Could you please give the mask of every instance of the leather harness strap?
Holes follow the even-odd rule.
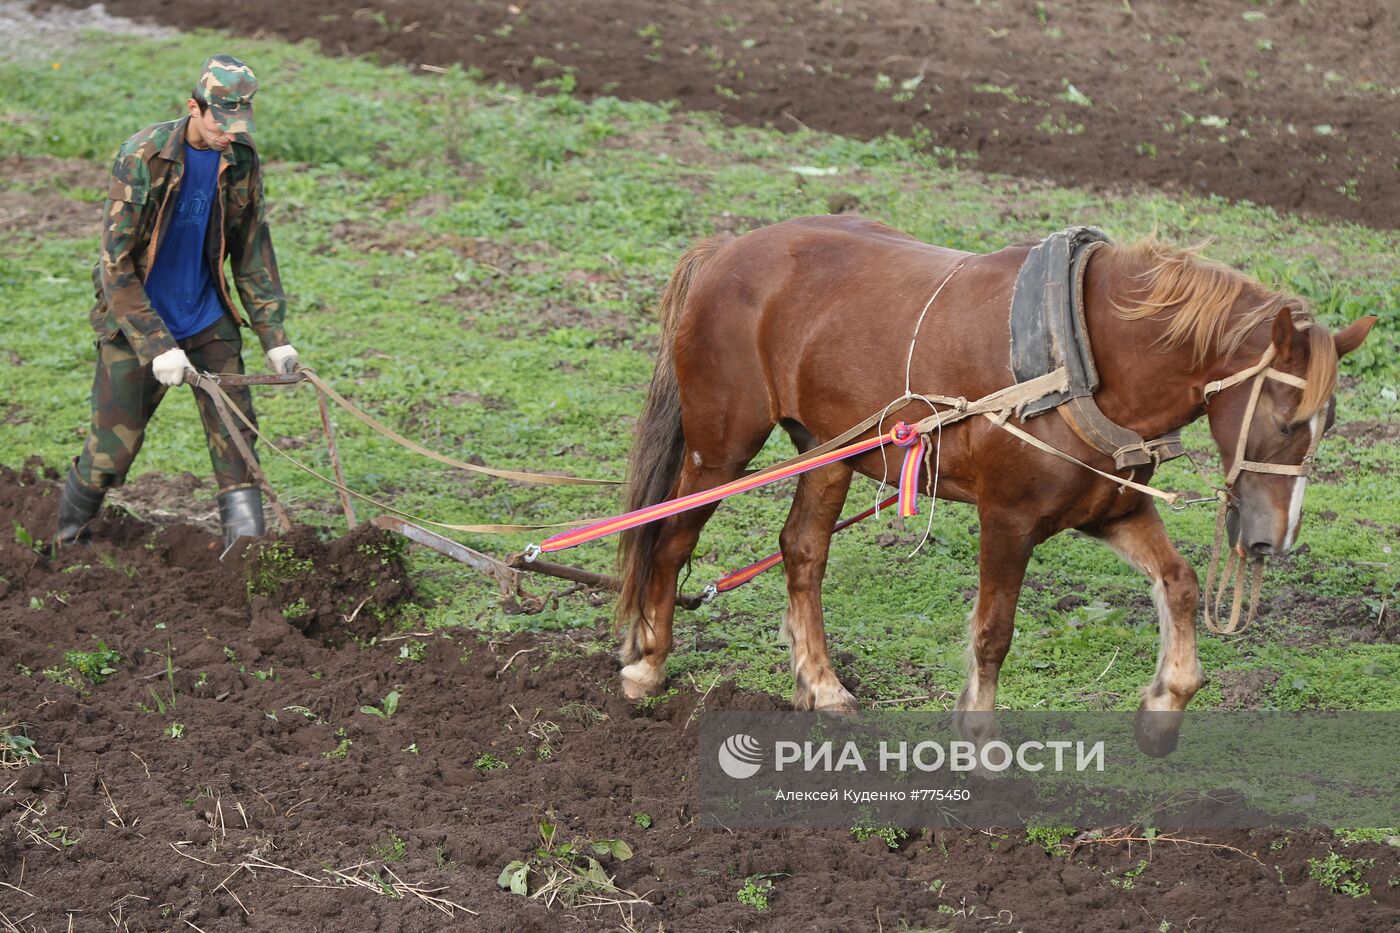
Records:
[[[1157,466],[1184,453],[1179,431],[1174,431],[1155,439],[1145,440],[1140,434],[1113,421],[1102,412],[1092,394],[1069,398],[1057,410],[1080,439],[1102,453],[1113,458],[1117,470],[1149,465]],[[1094,358],[1084,311],[1084,280],[1089,260],[1099,249],[1108,245],[1104,240],[1085,244],[1073,257],[1070,278],[1073,288],[1071,307],[1077,323],[1077,332],[1082,343],[1083,357],[1089,368],[1093,383],[1097,386],[1098,376],[1093,363]]]

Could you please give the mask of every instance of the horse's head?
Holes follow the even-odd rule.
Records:
[[[1230,546],[1247,556],[1259,557],[1285,554],[1296,543],[1308,470],[1321,438],[1335,419],[1334,393],[1338,359],[1361,345],[1377,319],[1365,316],[1334,336],[1318,323],[1307,320],[1301,306],[1284,301],[1271,319],[1260,320],[1259,328],[1272,328],[1269,342],[1256,361],[1233,375],[1207,386],[1207,410],[1211,431],[1222,455],[1229,501],[1227,520]]]

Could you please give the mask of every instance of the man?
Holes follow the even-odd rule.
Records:
[[[72,462],[59,506],[56,540],[61,545],[83,541],[108,489],[122,485],[143,441],[145,428],[168,388],[182,384],[190,370],[243,374],[241,324],[254,330],[274,372],[294,372],[298,357],[283,328],[285,301],[265,215],[260,162],[252,141],[255,76],[249,67],[230,55],[209,57],[182,119],[150,125],[127,140],[118,151],[106,203],[101,257],[92,271],[97,300],[90,319],[98,337],[90,428],[81,454]],[[195,393],[219,490],[218,499],[225,550],[241,536],[257,536],[264,532],[261,493],[207,395]],[[248,387],[228,388],[228,394],[251,422],[254,416]],[[223,272],[228,258],[247,321],[233,306]],[[251,451],[255,436],[245,428],[241,431]]]

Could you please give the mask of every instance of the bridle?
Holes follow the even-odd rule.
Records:
[[[1244,565],[1249,559],[1238,542],[1221,557],[1228,513],[1233,497],[1232,488],[1241,473],[1245,471],[1304,478],[1309,474],[1322,434],[1321,430],[1313,432],[1308,451],[1299,464],[1285,464],[1247,460],[1246,450],[1257,407],[1265,382],[1271,379],[1301,389],[1307,387],[1305,379],[1271,367],[1277,349],[1271,344],[1256,364],[1230,376],[1207,384],[1203,389],[1206,405],[1218,393],[1253,378],[1236,445],[1235,455],[1224,485],[1217,493],[1220,503],[1217,515],[1215,535],[1203,597],[1203,614],[1207,627],[1216,634],[1236,634],[1243,631],[1255,617],[1262,578],[1263,556],[1255,557],[1251,562],[1251,595],[1248,615],[1240,625],[1244,585]],[[1228,621],[1220,625],[1220,602],[1233,577],[1234,585],[1233,605]],[[1212,614],[1212,594],[1218,569],[1220,573],[1219,587],[1214,593]]]
[[[1265,381],[1271,379],[1303,390],[1306,386],[1306,379],[1273,368],[1270,364],[1276,355],[1276,348],[1271,344],[1256,364],[1231,376],[1207,384],[1203,390],[1207,406],[1214,395],[1249,379],[1254,379],[1241,425],[1234,460],[1225,482],[1226,489],[1231,488],[1241,472],[1245,471],[1304,477],[1308,474],[1320,440],[1320,432],[1315,434],[1307,454],[1299,464],[1281,464],[1247,460],[1245,456],[1247,443],[1257,406]]]

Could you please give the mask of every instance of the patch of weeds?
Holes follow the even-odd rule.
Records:
[[[872,837],[882,839],[890,850],[898,850],[909,837],[908,830],[891,825],[876,823],[868,810],[863,809],[859,820],[850,830],[852,836],[859,842],[863,842]]]
[[[291,545],[281,540],[260,545],[250,564],[247,585],[248,596],[270,596],[295,579],[310,574],[314,569],[313,562],[308,559],[299,558]]]
[[[1371,893],[1370,885],[1360,879],[1374,864],[1374,859],[1359,858],[1355,859],[1348,859],[1335,852],[1330,852],[1324,859],[1309,858],[1308,863],[1310,876],[1322,886],[1336,893],[1355,898],[1367,896]]]
[[[392,717],[397,708],[401,695],[396,689],[389,692],[377,706],[363,705],[359,708],[360,712],[386,720]]]
[[[358,544],[355,549],[357,553],[379,558],[381,566],[389,566],[394,560],[402,558],[407,552],[408,539],[398,535],[387,534],[376,540]]]
[[[1093,107],[1093,101],[1068,80],[1063,81],[1064,90],[1061,94],[1054,95],[1059,99],[1078,106],[1089,107]]]
[[[1049,855],[1065,855],[1064,840],[1071,837],[1075,834],[1075,828],[1070,826],[1049,824],[1051,825],[1028,826],[1026,833],[1028,841],[1040,845]]]
[[[536,88],[547,89],[554,89],[558,94],[566,96],[572,94],[577,88],[577,79],[572,66],[564,66],[564,73],[556,77],[541,80],[536,83]]]
[[[665,691],[654,696],[646,696],[635,702],[638,709],[648,710],[653,710],[678,695],[681,691],[676,687],[671,687]]]
[[[183,723],[175,722],[171,722],[164,731],[166,737],[177,740],[182,739],[185,735],[186,728]]]
[[[781,873],[749,875],[735,896],[740,903],[762,912],[769,907],[769,896],[774,888],[774,879],[785,876]]]
[[[386,863],[401,862],[406,858],[407,846],[406,841],[391,832],[384,842],[373,846],[373,851],[379,859]]]
[[[12,520],[14,531],[14,539],[16,543],[31,550],[39,551],[43,545],[42,541],[37,539],[16,520]]]
[[[54,829],[47,831],[46,835],[50,840],[54,840],[60,843],[65,848],[76,846],[82,839],[68,836],[69,831],[69,827],[65,826],[59,826]]]
[[[539,825],[539,843],[533,856],[525,860],[515,860],[506,865],[498,877],[499,886],[519,895],[542,900],[547,908],[557,903],[572,907],[638,901],[636,895],[616,887],[598,859],[606,856],[623,862],[633,857],[632,848],[622,839],[589,840],[577,838],[570,842],[560,842],[557,833],[557,824],[543,820]]]
[[[1085,133],[1085,127],[1083,123],[1072,121],[1064,113],[1056,113],[1045,117],[1036,125],[1036,129],[1048,135],[1079,135]]]
[[[292,705],[283,708],[283,711],[296,713],[316,724],[320,724],[324,723],[324,719],[312,710],[304,706],[296,705]]]
[[[548,720],[537,720],[528,727],[527,735],[537,741],[536,752],[537,759],[542,761],[547,760],[553,756],[557,744],[562,736],[562,731],[558,724]]]
[[[1335,833],[1344,843],[1351,844],[1363,842],[1371,842],[1385,845],[1390,839],[1400,836],[1400,828],[1393,827],[1385,828],[1347,828],[1337,829]]]
[[[168,690],[168,704],[165,697],[153,687],[148,687],[148,691],[157,706],[155,710],[140,704],[141,708],[148,712],[157,712],[163,716],[168,711],[173,712],[177,707],[177,695],[174,677],[173,654],[170,643],[167,641],[166,668],[166,678]]]
[[[66,664],[93,684],[100,684],[111,675],[117,672],[117,667],[122,660],[119,654],[106,646],[105,642],[99,641],[96,649],[86,652],[72,650],[64,652],[64,660]]]
[[[608,718],[606,714],[597,708],[581,702],[570,702],[560,707],[557,712],[561,717],[575,721],[585,728],[600,724]]]
[[[42,761],[41,757],[33,748],[34,742],[26,736],[9,731],[18,727],[13,725],[0,732],[0,769],[15,770]]]
[[[81,695],[86,696],[89,692],[86,688],[77,678],[71,670],[52,667],[42,670],[42,675],[61,686],[66,686],[71,688]]]
[[[348,736],[343,726],[334,733],[334,737],[339,740],[337,746],[333,749],[322,754],[328,759],[336,761],[343,761],[347,757],[349,749],[354,745],[353,741]]]
[[[283,609],[282,614],[288,622],[294,622],[304,618],[310,614],[310,608],[302,597],[298,599]]]
[[[635,825],[644,830],[651,828],[653,824],[653,818],[648,814],[640,811],[634,814],[633,820]]]
[[[137,569],[133,566],[124,565],[119,563],[111,552],[105,552],[100,554],[98,560],[103,567],[123,575],[129,579],[134,579],[138,573]]]
[[[1111,884],[1124,890],[1131,890],[1139,877],[1143,874],[1148,866],[1147,860],[1141,858],[1134,867],[1126,870],[1118,877],[1109,879]]]
[[[400,660],[415,662],[421,662],[425,660],[426,656],[426,644],[418,640],[410,640],[401,646],[398,656]]]
[[[473,767],[480,772],[485,773],[490,771],[506,769],[509,767],[508,763],[498,758],[494,755],[490,753],[483,753],[476,758],[473,763]]]

